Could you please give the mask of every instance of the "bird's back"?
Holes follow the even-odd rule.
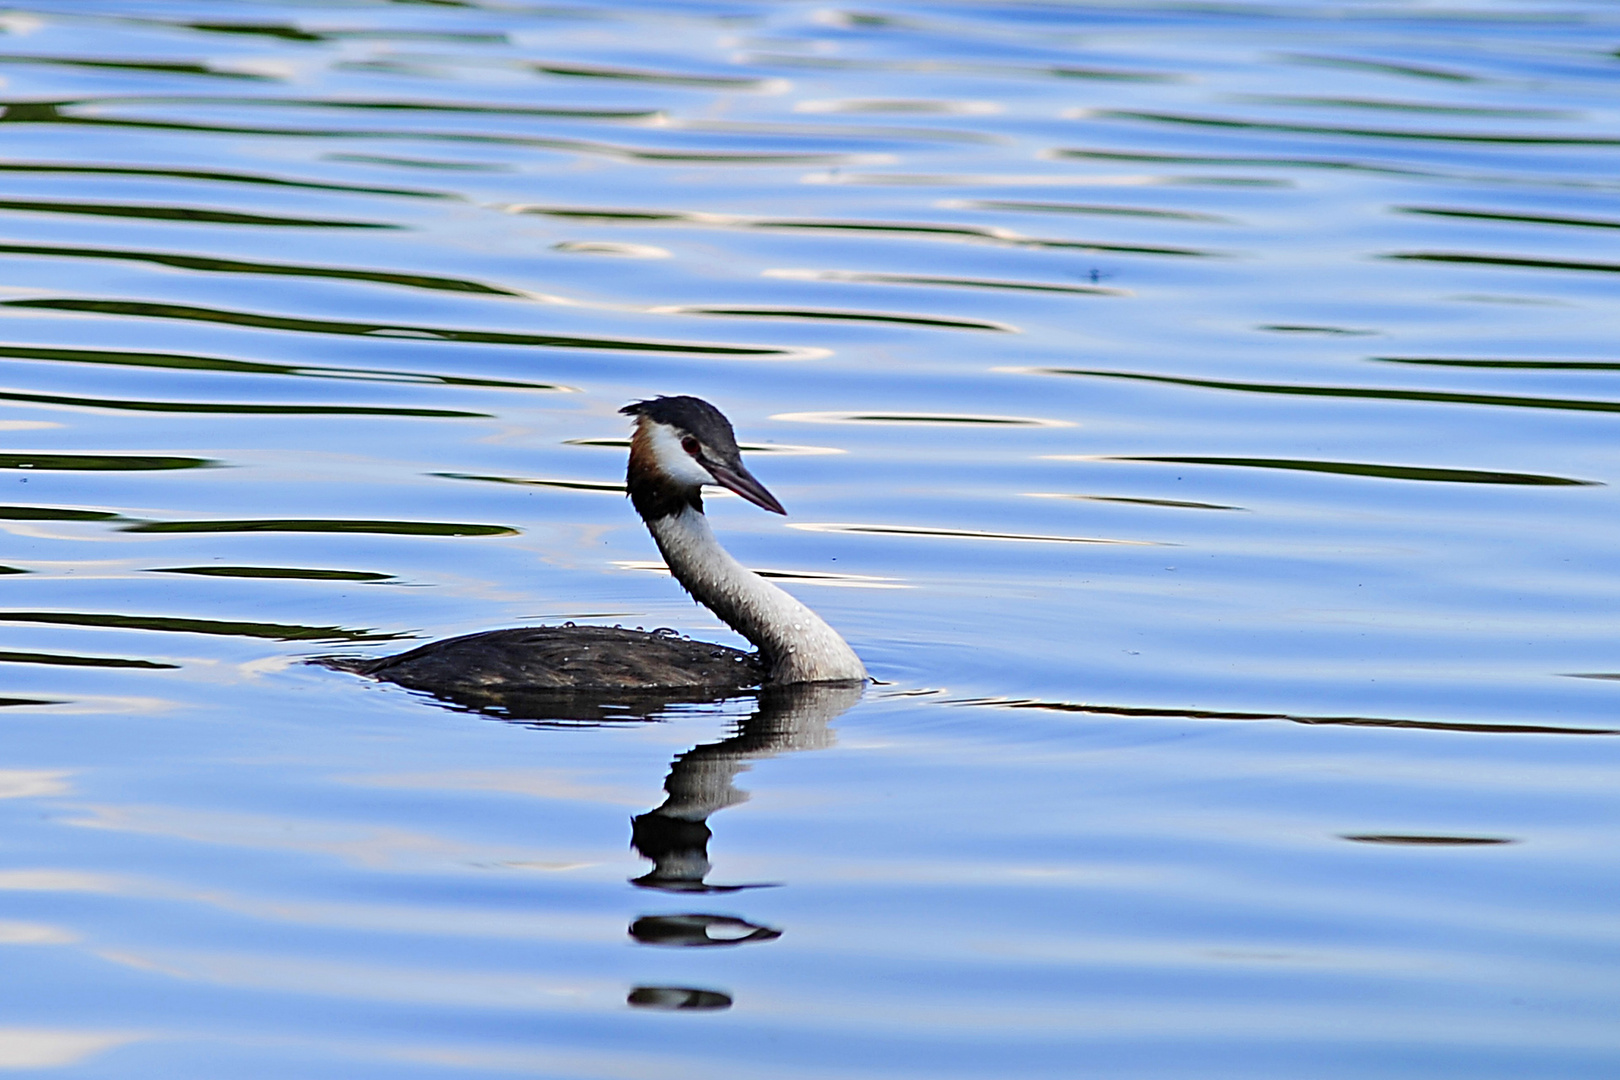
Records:
[[[381,658],[329,657],[318,660],[325,666],[443,695],[550,691],[597,691],[670,688],[739,689],[760,685],[766,672],[756,655],[720,645],[690,640],[666,630],[649,632],[596,626],[545,626],[488,631],[432,643],[395,656]]]

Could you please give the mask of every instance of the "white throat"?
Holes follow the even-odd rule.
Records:
[[[677,513],[646,522],[673,575],[689,593],[757,647],[770,668],[769,682],[792,683],[862,680],[868,678],[864,665],[840,635],[804,604],[737,562],[717,541],[703,513],[688,507]]]

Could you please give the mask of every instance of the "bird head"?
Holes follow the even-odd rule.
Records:
[[[689,396],[660,397],[627,405],[619,411],[635,418],[636,428],[632,437],[628,478],[631,497],[643,518],[654,518],[679,511],[684,505],[702,510],[700,491],[704,483],[725,487],[765,510],[785,515],[783,505],[746,469],[730,423],[720,411],[704,400]]]

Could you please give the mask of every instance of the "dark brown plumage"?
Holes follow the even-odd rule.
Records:
[[[692,687],[741,688],[759,685],[765,672],[756,655],[720,645],[683,638],[668,629],[650,632],[594,626],[563,625],[493,630],[435,642],[395,656],[373,659],[350,657],[321,658],[324,665],[418,689],[484,693],[517,691]]]

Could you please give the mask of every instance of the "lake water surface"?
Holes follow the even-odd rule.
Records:
[[[1596,1078],[1620,1075],[1620,652],[1615,528],[1620,472],[1620,7],[1585,0],[1344,3],[690,2],[45,0],[0,13],[0,527],[0,722],[0,1066],[68,1077],[1047,1078]],[[844,631],[879,681],[861,695],[830,690],[592,715],[490,716],[303,663],[499,626],[560,620],[661,628],[741,644],[671,581],[622,493],[626,402],[660,393],[703,395],[724,409],[787,519],[717,496],[708,507],[721,538]]]

